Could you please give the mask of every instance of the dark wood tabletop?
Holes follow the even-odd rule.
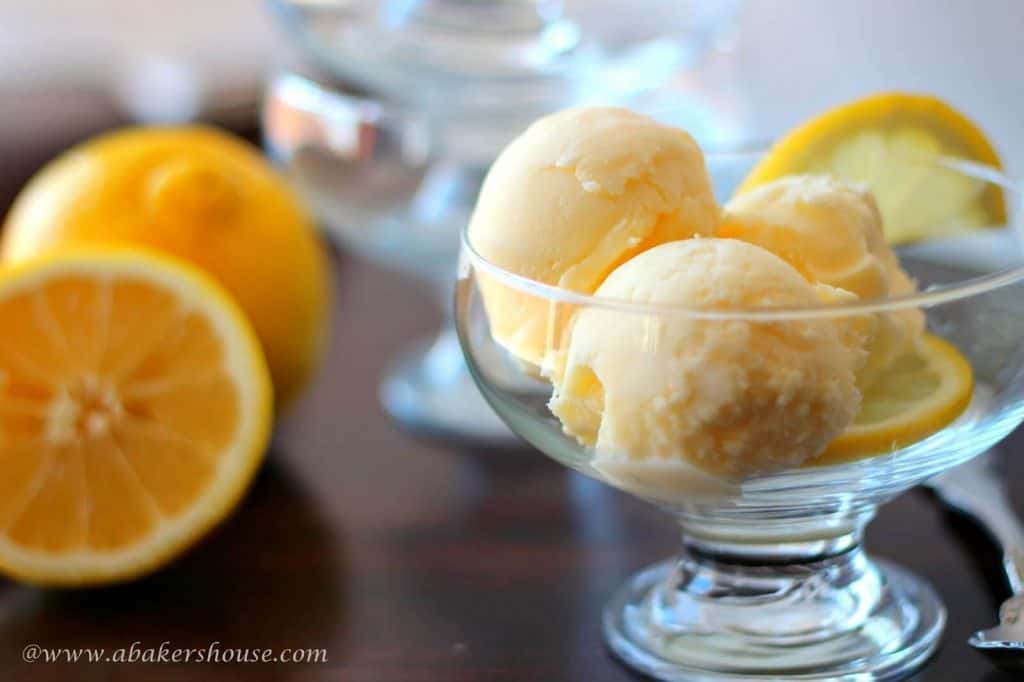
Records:
[[[340,680],[384,682],[569,681],[606,682],[639,680],[611,657],[602,643],[598,616],[605,600],[633,572],[676,551],[678,540],[670,522],[647,505],[567,470],[528,448],[508,451],[470,450],[408,436],[388,421],[377,400],[378,379],[389,360],[415,336],[432,333],[440,315],[422,287],[339,254],[334,257],[337,305],[331,349],[319,382],[279,425],[267,463],[240,510],[194,551],[159,573],[134,584],[86,591],[47,591],[0,580],[0,680],[148,681],[153,680]],[[995,552],[974,527],[941,511],[923,491],[910,492],[883,509],[868,532],[868,549],[930,579],[949,606],[949,623],[940,652],[916,679],[947,682],[997,682],[1014,679],[995,672],[964,641],[974,629],[992,624],[1004,593]],[[138,647],[189,647],[325,649],[329,662],[309,665],[28,664],[21,661],[25,646],[115,648]],[[0,155],[0,202],[6,202],[25,177],[55,149],[51,145],[27,144],[15,154]],[[1024,440],[1019,433],[1007,443],[1010,486],[1018,496],[1024,494]]]

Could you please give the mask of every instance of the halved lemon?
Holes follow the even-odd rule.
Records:
[[[0,275],[0,529],[0,571],[18,579],[47,586],[110,583],[142,575],[168,562],[196,541],[236,506],[263,458],[271,429],[272,393],[267,366],[256,336],[236,304],[209,278],[190,267],[150,253],[73,253],[26,264]]]
[[[994,148],[979,128],[960,112],[933,96],[894,92],[874,95],[831,109],[791,131],[774,146],[741,184],[737,194],[792,173],[829,173],[846,180],[866,184],[873,191],[881,212],[888,242],[896,244],[1006,223],[1006,204],[1000,188],[947,167],[940,159],[964,159],[997,168],[1002,167]]]
[[[835,464],[893,451],[927,437],[955,420],[970,403],[973,393],[973,374],[970,364],[952,344],[933,335],[925,335],[919,351],[896,360],[883,378],[864,391],[861,409],[853,424],[831,443],[823,454],[812,461],[812,465]]]

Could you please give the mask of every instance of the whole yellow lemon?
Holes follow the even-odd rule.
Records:
[[[9,211],[0,243],[0,259],[8,264],[60,249],[108,244],[150,247],[186,260],[206,270],[235,297],[255,328],[268,361],[279,409],[295,398],[317,367],[324,349],[330,304],[329,269],[320,239],[296,196],[253,146],[222,131],[207,126],[128,128],[91,139],[53,160],[28,183]]]

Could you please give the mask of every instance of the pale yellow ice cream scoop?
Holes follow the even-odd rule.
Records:
[[[845,182],[828,175],[791,175],[757,187],[730,200],[725,206],[718,236],[736,238],[764,247],[790,263],[810,281],[843,288],[866,300],[912,293],[917,287],[900,267],[897,257],[885,241],[880,213],[872,195],[865,187]],[[861,383],[867,384],[879,377],[894,359],[917,348],[924,330],[924,314],[915,308],[875,315],[874,341],[870,344],[870,357],[861,372]]]
[[[618,461],[617,472],[630,461],[689,464],[715,476],[740,477],[796,466],[819,454],[851,421],[859,409],[860,397],[854,375],[864,357],[863,338],[840,320],[820,318],[758,321],[733,318],[707,319],[683,311],[645,312],[594,305],[579,309],[569,332],[570,339],[562,371],[553,377],[554,391],[549,408],[561,420],[565,431],[596,450],[596,466],[602,470],[602,461]],[[802,307],[818,305],[822,300],[854,299],[853,295],[824,285],[812,285],[792,266],[761,247],[733,239],[701,238],[663,244],[632,258],[613,271],[596,292],[596,297],[698,310],[732,311],[770,307]]]
[[[499,267],[530,279],[583,293],[591,293],[616,266],[638,253],[663,242],[714,233],[719,214],[701,150],[685,131],[661,124],[648,117],[621,108],[585,107],[566,110],[537,120],[501,153],[486,177],[469,226],[469,242],[478,253]],[[529,296],[482,273],[479,282],[494,338],[519,359],[540,367],[549,348],[558,347],[567,314],[546,300]]]

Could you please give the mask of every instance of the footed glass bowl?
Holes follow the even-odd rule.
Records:
[[[268,84],[263,124],[268,152],[285,168],[314,211],[336,237],[359,256],[409,277],[417,287],[438,293],[446,312],[459,248],[459,230],[467,220],[488,167],[507,143],[539,115],[584,102],[619,103],[669,116],[699,136],[720,142],[735,137],[735,118],[717,80],[712,92],[693,88],[691,71],[734,30],[742,0],[634,0],[627,10],[609,0],[267,0],[275,18],[305,59],[346,85],[345,90],[294,73],[277,76]],[[450,319],[434,339],[420,340],[396,358],[382,382],[379,395],[387,412],[406,428],[461,441],[501,447],[520,443],[482,400],[464,364]]]
[[[880,505],[930,477],[980,454],[1010,433],[1024,418],[1024,258],[1012,219],[1007,224],[966,231],[947,230],[944,237],[911,246],[900,253],[903,266],[919,282],[920,294],[898,298],[784,310],[698,310],[662,305],[643,305],[582,295],[519,277],[483,259],[464,235],[456,298],[456,324],[468,365],[485,397],[513,431],[562,464],[654,503],[679,523],[683,542],[681,555],[654,565],[631,577],[606,605],[603,626],[608,646],[628,665],[662,680],[777,679],[883,680],[901,678],[923,663],[938,645],[946,617],[942,602],[928,583],[897,566],[870,558],[860,546],[864,529]],[[813,320],[840,320],[917,307],[926,314],[928,332],[951,343],[972,364],[974,395],[964,412],[937,432],[891,452],[850,462],[802,467],[740,480],[724,480],[656,465],[621,466],[624,458],[601,453],[566,434],[548,406],[553,386],[495,342],[483,291],[491,303],[496,290],[503,300],[547,312],[545,336],[550,350],[565,350],[571,345],[573,321],[590,309],[620,318],[612,327],[656,330],[676,316],[704,324],[790,325]],[[994,170],[961,162],[941,161],[942,171],[968,178],[978,192],[1001,190],[1011,210],[1019,197],[1016,188]],[[639,334],[635,354],[658,353],[659,334]]]

